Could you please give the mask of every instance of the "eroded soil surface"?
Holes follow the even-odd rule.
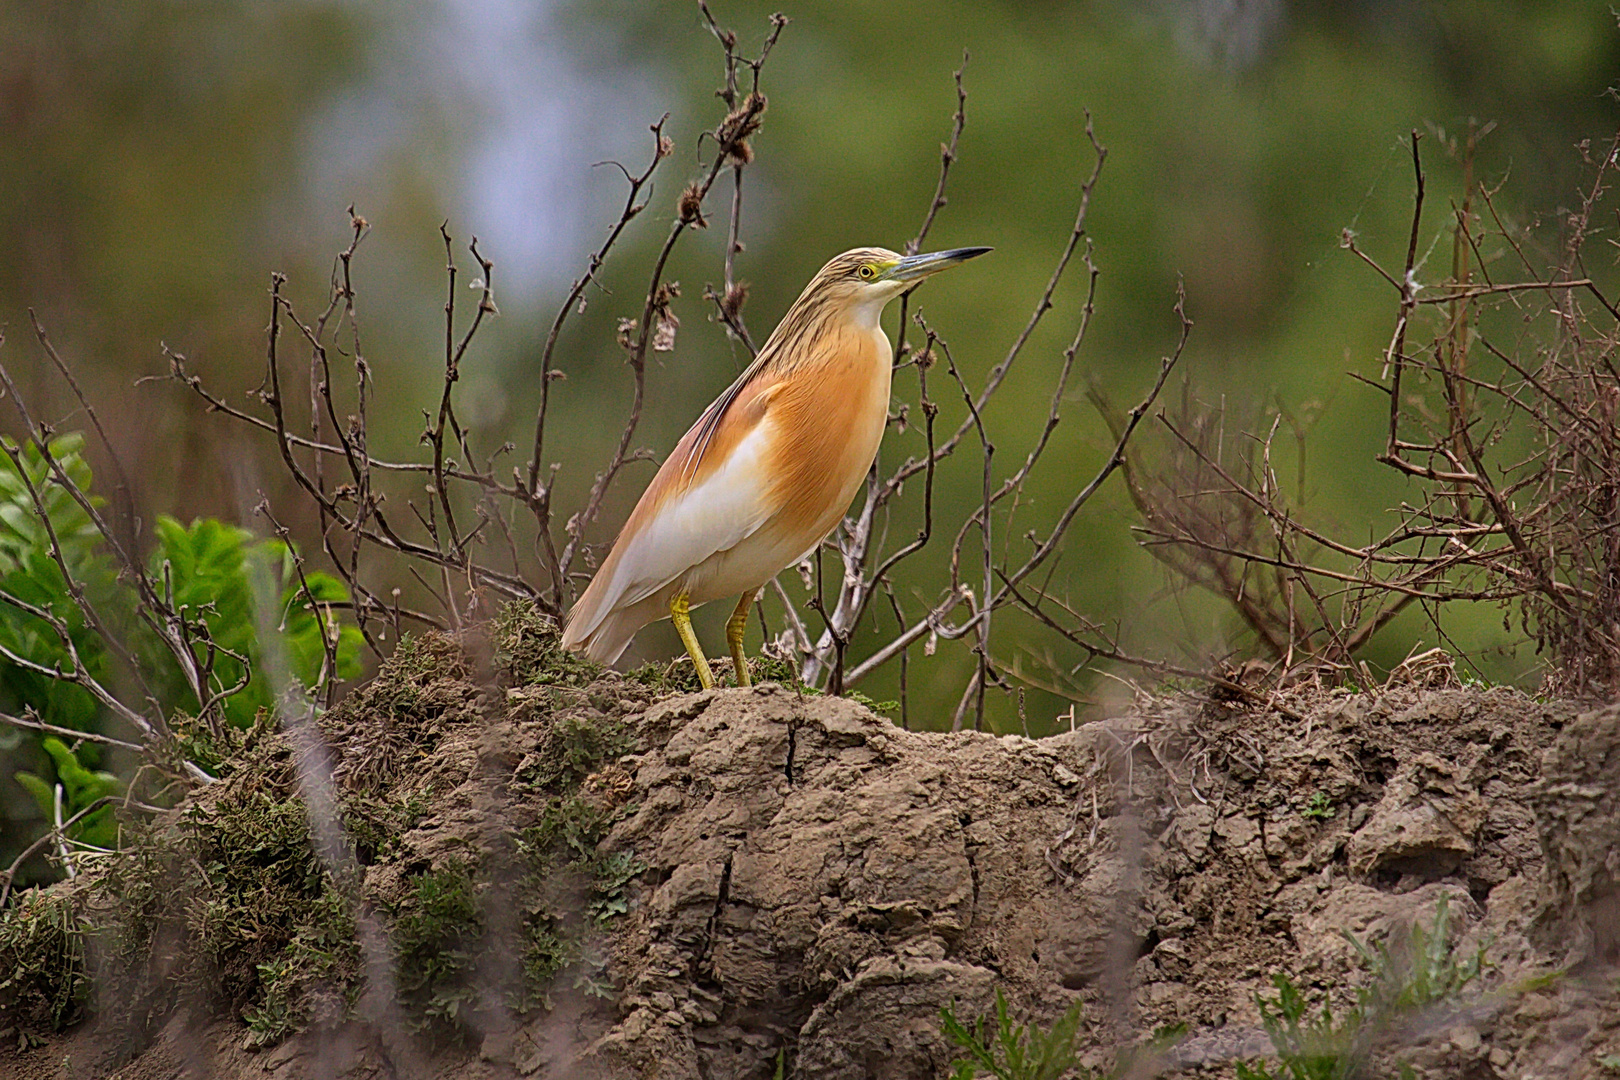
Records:
[[[190,963],[186,935],[157,935],[140,965],[109,966],[91,886],[77,882],[97,987],[78,1025],[25,1051],[0,1050],[0,1075],[11,1077],[658,1077],[662,1080],[941,1078],[956,1055],[941,1033],[940,1007],[980,1017],[1000,989],[1017,1016],[1045,1025],[1082,1000],[1087,1064],[1108,1070],[1120,1051],[1176,1024],[1185,1031],[1132,1075],[1233,1075],[1234,1063],[1269,1053],[1254,996],[1280,974],[1342,1009],[1368,974],[1355,943],[1403,942],[1445,902],[1456,955],[1484,955],[1486,971],[1457,995],[1380,1034],[1375,1076],[1607,1078],[1620,1062],[1620,707],[1587,712],[1505,690],[1457,689],[1446,667],[1372,694],[1296,692],[1276,705],[1167,696],[1048,739],[906,732],[857,704],[775,686],[673,694],[615,674],[538,682],[519,664],[493,683],[488,669],[441,644],[435,669],[389,673],[334,712],[325,727],[338,798],[412,809],[360,845],[351,885],[324,887],[353,905],[349,968],[317,964],[283,929],[263,957],[240,945],[252,963]],[[401,952],[399,933],[425,924],[430,884],[465,881],[472,929],[444,931],[444,956]],[[241,767],[199,798],[222,807],[247,784],[295,790],[299,754],[278,735],[241,753],[279,756],[277,770]],[[292,1021],[265,1038],[267,964],[291,957],[314,973],[281,994]],[[453,995],[413,981],[418,970],[447,971]]]

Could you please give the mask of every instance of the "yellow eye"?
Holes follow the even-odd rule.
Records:
[[[864,264],[859,267],[857,273],[860,279],[864,281],[870,281],[875,278],[877,271],[873,264]]]

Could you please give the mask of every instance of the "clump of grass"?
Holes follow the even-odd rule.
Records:
[[[204,762],[217,780],[169,819],[126,828],[127,845],[72,888],[20,894],[0,916],[0,1031],[43,1032],[78,1020],[89,1006],[91,977],[111,990],[97,1008],[118,1024],[139,1030],[192,993],[245,1021],[251,1044],[268,1045],[311,1026],[340,1022],[354,1007],[363,984],[355,921],[362,885],[335,879],[316,852],[290,746],[266,712],[253,725],[219,732],[177,718],[177,734],[190,760]],[[538,822],[522,837],[523,876],[512,896],[525,933],[515,985],[502,988],[520,1010],[542,1002],[559,976],[588,992],[609,993],[603,935],[630,908],[632,883],[646,867],[629,852],[597,851],[631,790],[628,773],[610,764],[633,747],[634,734],[619,714],[618,693],[594,702],[600,669],[559,650],[554,627],[530,608],[513,606],[492,629],[494,651],[513,679],[550,688],[533,700],[548,711],[529,771],[518,780],[542,806]],[[461,644],[441,634],[403,640],[375,679],[321,719],[342,758],[336,771],[343,827],[359,865],[386,863],[404,856],[403,838],[430,812],[432,790],[405,779],[453,727],[484,715],[489,695]],[[492,956],[478,855],[406,877],[398,892],[374,897],[395,946],[399,1000],[407,1018],[433,1037],[466,1037]]]
[[[632,807],[611,807],[576,792],[551,798],[538,823],[522,831],[516,848],[526,867],[523,890],[529,901],[525,911],[525,968],[534,993],[535,984],[571,970],[573,987],[601,996],[609,996],[612,983],[606,979],[607,960],[598,943],[614,921],[630,911],[630,886],[648,867],[629,850],[603,851],[601,845],[614,821]]]
[[[351,898],[338,889],[314,852],[305,808],[292,792],[290,751],[273,735],[221,771],[223,779],[169,823],[129,829],[124,848],[70,894],[58,889],[28,893],[0,918],[11,921],[15,912],[77,896],[85,911],[71,969],[33,963],[34,978],[48,981],[59,1000],[82,1000],[91,969],[108,992],[98,1008],[116,1022],[139,1026],[164,1013],[189,989],[245,1019],[256,1042],[266,1045],[333,1012],[341,1014],[360,977]],[[23,1001],[0,984],[0,1004]],[[55,1027],[71,1019],[59,1011]]]
[[[627,673],[627,678],[648,687],[658,694],[693,693],[702,689],[694,666],[683,656],[672,663],[666,664],[651,662],[645,663]],[[808,695],[821,696],[825,691],[799,682],[797,670],[789,660],[757,654],[747,660],[753,683],[774,682]],[[858,690],[845,691],[844,697],[879,713],[891,713],[900,709],[898,700],[878,701]],[[721,685],[733,685],[732,665],[729,658],[713,664],[715,674]]]
[[[473,663],[456,641],[438,632],[404,636],[373,679],[324,716],[320,724],[330,742],[341,751],[332,778],[348,792],[377,793],[390,787],[417,762],[432,753],[446,730],[459,723],[473,722],[481,715],[478,705],[481,689],[473,679]]]
[[[1046,1030],[1031,1024],[1015,1023],[1002,993],[998,988],[994,1012],[971,1025],[960,1022],[951,1005],[941,1009],[942,1029],[967,1055],[952,1062],[950,1080],[970,1080],[984,1075],[1000,1080],[1109,1080],[1158,1074],[1157,1056],[1184,1037],[1185,1025],[1161,1027],[1142,1046],[1122,1048],[1106,1073],[1081,1065],[1077,1043],[1083,1006],[1077,1001]]]
[[[1440,894],[1431,927],[1416,922],[1394,950],[1384,940],[1368,945],[1346,932],[1344,936],[1372,976],[1372,982],[1362,996],[1362,1004],[1375,1015],[1391,1016],[1414,1011],[1454,997],[1480,977],[1486,968],[1484,943],[1470,954],[1453,947],[1450,938],[1450,914],[1446,895]]]
[[[646,687],[659,695],[697,692],[702,688],[694,667],[689,663],[663,663],[648,661],[629,671],[625,677]]]
[[[387,798],[363,794],[353,795],[343,801],[342,818],[345,832],[353,847],[357,863],[362,866],[369,866],[397,852],[403,835],[413,829],[430,812],[433,789],[431,785],[422,789],[395,794]]]
[[[1274,1073],[1268,1064],[1237,1062],[1237,1080],[1344,1080],[1357,1070],[1367,1054],[1362,1038],[1365,1016],[1355,1008],[1343,1019],[1336,1019],[1330,1005],[1324,1002],[1319,1013],[1314,1011],[1299,988],[1284,974],[1271,975],[1276,997],[1256,996],[1262,1023],[1277,1054],[1281,1073]]]
[[[175,737],[170,763],[178,772],[183,761],[191,761],[217,779],[226,777],[245,760],[249,759],[256,748],[279,728],[275,713],[265,709],[257,714],[252,723],[244,727],[232,725],[209,725],[192,716],[181,714],[171,719],[171,729]]]
[[[187,919],[189,933],[202,952],[201,959],[217,969],[218,988],[233,1009],[241,1010],[261,996],[260,966],[277,961],[301,927],[316,925],[327,908],[321,904],[331,883],[312,845],[305,806],[281,787],[247,782],[223,793],[217,800],[192,806],[183,820],[188,849],[201,873]]]

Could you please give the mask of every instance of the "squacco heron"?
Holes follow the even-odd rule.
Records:
[[[976,247],[903,257],[883,248],[858,248],[836,256],[811,280],[746,370],[700,416],[647,486],[605,561],[568,615],[562,643],[599,663],[613,664],[641,626],[669,615],[706,689],[715,679],[690,622],[689,610],[714,599],[741,594],[725,629],[739,686],[751,682],[742,644],[748,610],[760,589],[782,570],[809,556],[838,523],[874,462],[889,414],[892,349],[879,321],[886,304],[933,274],[991,250]]]

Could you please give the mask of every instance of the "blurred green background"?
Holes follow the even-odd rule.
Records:
[[[376,376],[373,446],[382,456],[409,457],[438,394],[444,293],[440,223],[493,258],[499,311],[464,364],[461,401],[478,446],[526,445],[537,398],[536,359],[554,308],[616,215],[624,180],[605,160],[639,168],[651,146],[646,127],[667,111],[675,149],[651,201],[562,339],[548,460],[561,461],[559,506],[571,513],[619,433],[630,380],[613,336],[617,319],[639,315],[650,259],[669,226],[680,187],[708,159],[698,135],[719,119],[720,53],[691,0],[394,4],[2,1],[0,5],[0,358],[36,406],[66,431],[84,424],[34,346],[25,309],[34,308],[104,411],[145,517],[218,515],[265,533],[252,510],[263,491],[309,543],[316,523],[282,476],[271,442],[205,412],[173,384],[133,384],[167,369],[161,343],[179,351],[216,392],[245,407],[261,376],[269,274],[282,270],[306,319],[319,312],[352,205],[371,223],[357,266],[364,349]],[[1448,269],[1445,208],[1460,195],[1460,167],[1439,145],[1474,123],[1496,122],[1476,166],[1518,223],[1557,219],[1585,172],[1576,143],[1614,134],[1620,37],[1608,0],[1008,2],[714,2],[714,13],[753,53],[777,7],[792,19],[763,74],[770,107],[746,179],[739,276],[753,286],[746,316],[759,341],[825,259],[855,244],[903,245],[926,211],[955,102],[951,76],[967,51],[968,126],[929,248],[993,244],[994,255],[930,283],[916,298],[975,385],[1023,326],[1064,241],[1090,161],[1086,109],[1110,155],[1089,219],[1101,284],[1080,370],[1123,407],[1139,398],[1179,330],[1171,309],[1179,275],[1196,325],[1173,395],[1227,406],[1235,427],[1278,405],[1310,423],[1304,508],[1352,541],[1383,530],[1409,485],[1371,459],[1382,446],[1384,399],[1346,374],[1376,377],[1394,316],[1393,291],[1339,245],[1342,229],[1391,268],[1404,256],[1412,195],[1407,133],[1426,131],[1431,200],[1423,241],[1436,279]],[[1070,531],[1051,588],[1139,653],[1203,665],[1251,647],[1226,608],[1177,587],[1135,543],[1129,502],[1114,482]],[[748,359],[712,321],[701,287],[720,282],[728,181],[719,182],[711,228],[686,237],[668,270],[683,286],[679,345],[649,369],[649,408],[635,443],[661,455]],[[1085,278],[1077,265],[990,413],[1001,473],[1014,469],[1038,431],[1062,348],[1074,331]],[[1108,437],[1078,386],[1012,530],[1041,529],[1106,456]],[[1447,627],[1490,678],[1534,680],[1534,655],[1488,610],[1449,613]],[[963,646],[912,665],[912,721],[945,724],[974,664]],[[1031,670],[1070,668],[1081,657],[1013,615],[996,624],[996,655]],[[978,457],[964,452],[940,472],[939,521],[959,522],[979,493]],[[901,598],[915,614],[944,587],[947,531],[900,576]],[[1413,611],[1367,650],[1375,667],[1437,642],[1433,626]],[[630,468],[592,533],[609,540],[652,470]],[[674,656],[679,648],[667,624],[644,631],[627,659]],[[1033,689],[1025,712],[1043,730],[1068,702]],[[414,588],[401,565],[377,561],[366,572],[379,587]],[[922,447],[916,428],[884,444],[889,464]],[[1020,729],[1012,701],[992,697],[993,726]],[[724,610],[707,610],[698,629],[717,652]],[[942,375],[934,387],[949,425],[963,414]],[[894,695],[892,674],[860,687],[879,700]],[[1082,701],[1106,690],[1084,673],[1072,687]],[[904,540],[915,526],[900,514],[889,534]],[[896,382],[900,399],[916,395],[909,372]]]

